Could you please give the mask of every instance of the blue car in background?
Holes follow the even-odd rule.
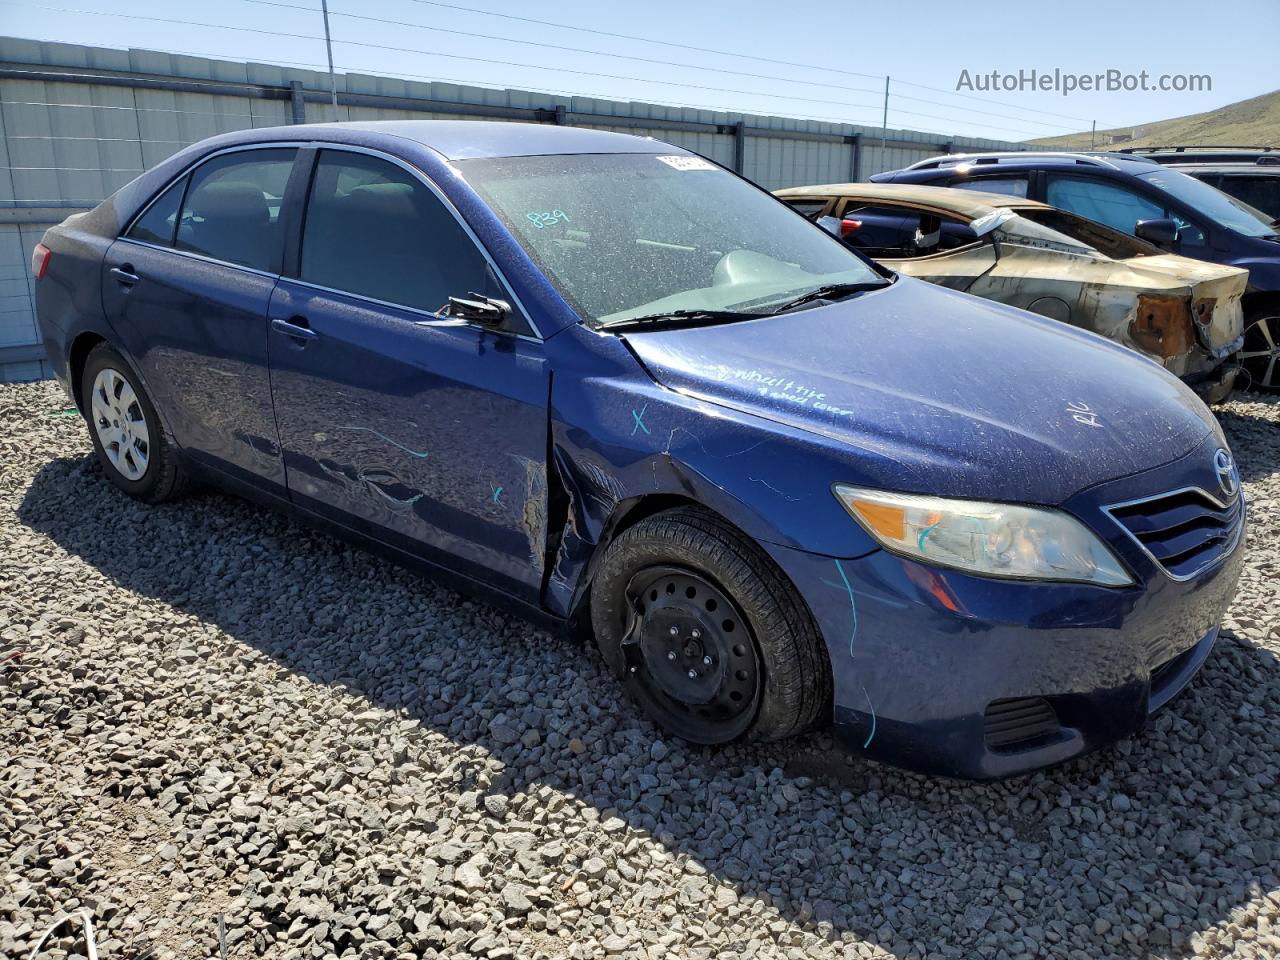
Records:
[[[921,161],[905,169],[872,175],[872,182],[926,184],[1024,196],[1110,226],[1180,255],[1250,270],[1250,284],[1243,302],[1245,313],[1245,340],[1238,357],[1247,375],[1243,385],[1267,391],[1280,390],[1280,221],[1184,172],[1139,154],[1016,152],[948,155]]]
[[[663,729],[696,743],[778,739],[831,723],[854,750],[900,765],[957,776],[995,778],[1055,763],[1134,731],[1187,684],[1207,657],[1238,578],[1245,513],[1237,472],[1217,421],[1180,380],[1104,338],[879,269],[768,194],[703,158],[654,140],[564,127],[481,122],[391,122],[252,129],[202,141],[147,172],[97,207],[48,231],[33,257],[39,319],[49,358],[83,415],[106,477],[148,504],[175,498],[189,479],[210,482],[307,517],[546,623],[590,633],[605,662]]]

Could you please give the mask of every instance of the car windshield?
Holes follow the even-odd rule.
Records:
[[[754,186],[704,159],[690,155],[590,154],[481,159],[457,162],[459,171],[509,227],[535,261],[584,320],[597,326],[675,312],[731,311],[748,315],[764,314],[819,288],[889,282],[832,236]]]
[[[1167,192],[1218,224],[1249,236],[1273,236],[1277,232],[1269,223],[1269,218],[1260,211],[1197,179],[1178,171],[1162,169],[1139,175],[1141,179]]]

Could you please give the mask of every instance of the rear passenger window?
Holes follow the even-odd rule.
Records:
[[[450,296],[490,292],[494,289],[484,257],[447,208],[425,185],[403,168],[375,157],[338,151],[321,151],[312,183],[302,240],[300,279],[317,285],[435,313],[446,307]]]
[[[167,246],[172,246],[174,239],[174,232],[178,217],[178,212],[187,178],[183,177],[165,191],[129,229],[126,236],[139,241]]]
[[[294,149],[265,149],[230,153],[216,158],[202,165],[193,172],[177,230],[176,248],[264,271],[276,271],[275,253],[279,245],[280,212],[295,153]]]

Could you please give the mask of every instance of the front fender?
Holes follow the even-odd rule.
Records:
[[[595,548],[607,539],[615,522],[648,497],[694,501],[718,513],[755,540],[831,556],[854,557],[873,552],[878,547],[846,512],[830,490],[833,483],[852,479],[847,464],[855,453],[818,436],[759,417],[678,393],[655,383],[619,340],[582,331],[573,338],[580,343],[592,341],[587,363],[575,370],[557,361],[552,387],[551,438],[553,463],[563,497],[552,509],[562,511],[561,532],[547,586],[547,604],[559,614],[571,612],[585,587]]]

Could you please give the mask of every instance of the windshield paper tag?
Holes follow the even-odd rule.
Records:
[[[657,156],[656,159],[677,170],[683,171],[706,170],[712,170],[716,169],[715,165],[700,157],[676,155],[677,156]]]

